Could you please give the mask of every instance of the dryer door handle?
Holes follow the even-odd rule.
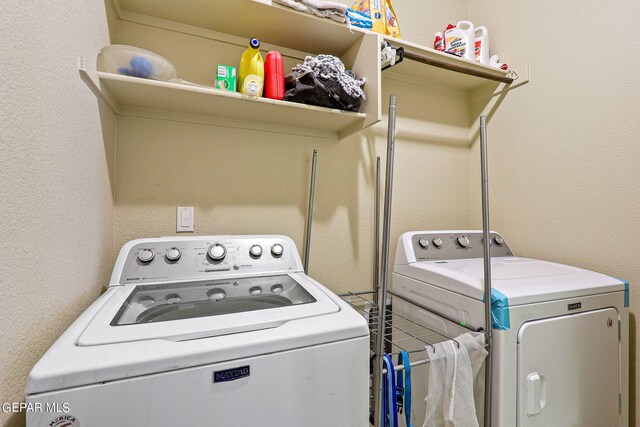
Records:
[[[539,414],[546,405],[546,384],[545,377],[536,372],[528,375],[527,378],[527,415],[531,417]]]

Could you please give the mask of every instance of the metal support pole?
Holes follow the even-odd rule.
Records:
[[[374,399],[374,426],[380,427],[382,410],[381,405],[383,359],[385,343],[384,337],[386,324],[386,300],[388,284],[389,250],[392,198],[394,155],[396,127],[396,95],[390,95],[388,121],[387,150],[385,184],[384,217],[382,246],[379,283],[380,287],[377,297],[378,310],[377,333],[375,347],[375,358],[373,387]]]
[[[480,116],[480,142],[481,164],[482,192],[483,245],[485,300],[485,331],[486,343],[488,346],[488,353],[485,364],[485,394],[484,427],[491,427],[492,385],[492,332],[491,275],[490,240],[489,194],[488,180],[487,139],[486,120],[486,116]]]
[[[376,292],[375,296],[377,301],[377,299],[380,283],[379,279],[380,271],[380,197],[381,195],[380,190],[381,168],[380,157],[378,156],[376,160],[376,172],[375,195],[375,231],[374,236],[375,240],[374,251],[375,251],[374,258],[374,289]]]
[[[317,158],[317,151],[315,148],[313,152],[309,196],[309,203],[308,207],[307,218],[305,242],[304,255],[305,253],[304,262],[304,271],[308,275],[309,267],[311,236],[313,216],[314,201],[315,187],[316,172]]]

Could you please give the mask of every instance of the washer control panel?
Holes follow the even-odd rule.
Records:
[[[480,231],[462,231],[458,232],[434,232],[416,233],[411,236],[412,248],[414,252],[416,260],[420,261],[429,260],[444,260],[478,258],[483,258],[483,233]],[[492,257],[501,257],[514,255],[504,239],[498,233],[490,232],[490,251]]]
[[[134,284],[154,282],[176,281],[188,279],[252,275],[288,271],[303,271],[296,247],[290,238],[283,236],[204,236],[189,238],[160,238],[135,240],[125,245],[119,255],[112,283],[116,279],[118,284]]]

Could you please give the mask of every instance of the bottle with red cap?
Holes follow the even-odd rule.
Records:
[[[434,46],[435,50],[440,51],[444,51],[444,42],[443,33],[441,32],[437,32],[436,34],[435,32]]]

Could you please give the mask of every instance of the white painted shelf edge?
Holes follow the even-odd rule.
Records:
[[[254,98],[235,92],[224,91],[213,88],[191,86],[182,84],[150,80],[97,71],[96,74],[102,86],[107,89],[111,98],[115,100],[120,111],[123,107],[161,111],[257,122],[273,125],[293,126],[299,128],[307,128],[332,132],[334,137],[339,137],[340,131],[358,122],[364,122],[366,114],[346,111],[265,98]]]

